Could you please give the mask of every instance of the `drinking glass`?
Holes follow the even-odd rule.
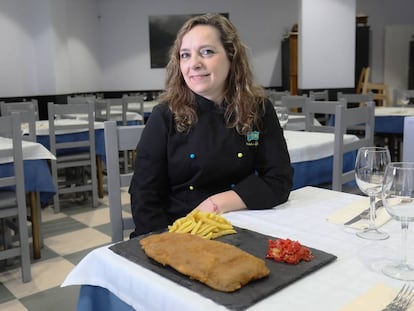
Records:
[[[376,215],[375,202],[376,196],[381,194],[383,179],[386,167],[391,162],[388,148],[384,147],[363,147],[358,150],[355,167],[355,174],[356,182],[360,190],[369,196],[370,203],[369,210],[369,227],[356,233],[358,237],[371,240],[383,240],[389,238],[389,233],[381,231],[376,227],[375,222]]]
[[[275,110],[280,124],[283,129],[285,129],[288,122],[288,118],[289,116],[287,107],[283,106],[275,106]]]
[[[399,100],[401,104],[401,110],[402,112],[406,109],[405,108],[408,104],[410,100],[408,94],[407,94],[404,92],[403,91],[400,95]]]
[[[388,213],[395,219],[401,222],[402,238],[401,253],[402,251],[401,261],[397,263],[385,265],[382,270],[384,274],[397,279],[411,281],[409,280],[414,280],[414,266],[409,264],[407,260],[407,250],[408,226],[410,221],[414,221],[414,162],[394,162],[389,164],[386,170],[383,182],[382,197],[383,203]]]

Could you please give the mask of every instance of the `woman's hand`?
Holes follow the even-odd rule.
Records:
[[[227,212],[237,210],[244,209],[247,207],[235,191],[229,190],[231,191],[227,191],[213,195],[207,198],[196,207],[199,211],[214,213],[219,214]]]

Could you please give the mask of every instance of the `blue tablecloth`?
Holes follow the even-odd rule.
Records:
[[[294,169],[293,184],[293,189],[297,189],[306,186],[315,186],[332,182],[333,156],[332,156],[317,160],[294,163],[292,165]],[[355,164],[356,156],[356,151],[346,153],[343,160],[343,165],[344,171],[348,171],[354,168]]]
[[[56,191],[54,186],[53,181],[50,170],[47,160],[24,160],[25,187],[25,192],[38,192],[40,195],[40,200],[42,204],[47,203],[52,198]],[[2,177],[9,176],[13,174],[13,167],[12,163],[7,163],[3,164],[0,164],[0,176]]]
[[[96,154],[105,157],[105,146],[104,133],[104,129],[95,129],[95,146]],[[56,135],[57,142],[67,142],[87,139],[88,135],[88,132],[79,132],[77,133],[73,133]],[[37,142],[41,143],[44,146],[50,151],[50,141],[49,136],[45,135],[37,135]]]
[[[375,119],[375,131],[373,131],[377,134],[381,133],[392,134],[403,134],[404,126],[404,120],[405,116],[376,116]]]

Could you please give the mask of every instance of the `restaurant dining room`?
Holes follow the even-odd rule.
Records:
[[[410,0],[226,0],[194,1],[179,0],[1,0],[0,5],[0,203],[0,311],[33,311],[48,310],[107,311],[243,310],[254,311],[284,310],[397,311],[414,310],[414,69],[414,2]],[[215,13],[236,28],[240,41],[256,87],[236,94],[263,94],[266,104],[263,133],[256,129],[244,132],[228,122],[235,116],[223,114],[228,96],[217,102],[192,87],[185,71],[187,59],[197,59],[203,70],[213,63],[223,46],[230,72],[246,66],[232,61],[241,57],[225,39],[226,27],[201,22],[186,30],[175,51],[174,41],[182,25],[190,18],[208,13]],[[197,123],[204,124],[203,112],[214,113],[222,113],[226,131],[242,137],[243,149],[234,152],[225,135],[215,137],[215,119],[209,117],[208,133],[194,141]],[[174,78],[189,86],[193,95],[176,97],[195,100],[184,109],[164,104],[173,97]],[[203,34],[192,37],[194,29],[219,29],[218,46],[204,44],[192,56],[193,43],[205,41]],[[197,105],[194,129],[182,130],[183,111]],[[214,181],[212,185],[196,184],[187,169]],[[237,182],[224,175],[233,165],[237,161]],[[188,212],[182,214],[174,204],[186,204]],[[173,151],[172,147],[178,134],[181,146]],[[202,166],[206,154],[211,148],[208,165]],[[150,215],[140,220],[137,209]],[[185,152],[186,165],[176,159]],[[243,85],[249,89],[250,78],[248,74]],[[191,49],[184,46],[192,38]],[[225,157],[232,152],[232,162]],[[146,231],[138,229],[145,222]]]

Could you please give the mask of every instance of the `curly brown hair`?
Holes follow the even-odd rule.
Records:
[[[265,95],[263,88],[254,82],[253,75],[249,65],[245,46],[241,41],[237,33],[235,26],[226,18],[219,14],[206,14],[204,15],[196,16],[188,20],[179,31],[170,52],[170,59],[166,69],[166,90],[160,97],[161,100],[168,101],[170,109],[174,115],[177,131],[182,132],[189,131],[192,125],[197,122],[197,117],[195,99],[195,95],[186,84],[180,69],[180,49],[184,35],[186,34],[197,25],[207,25],[215,27],[219,32],[221,42],[225,50],[230,63],[230,69],[228,74],[224,91],[224,99],[227,104],[225,115],[226,126],[230,128],[235,128],[241,134],[246,134],[255,127],[259,127],[259,112],[263,110]]]

